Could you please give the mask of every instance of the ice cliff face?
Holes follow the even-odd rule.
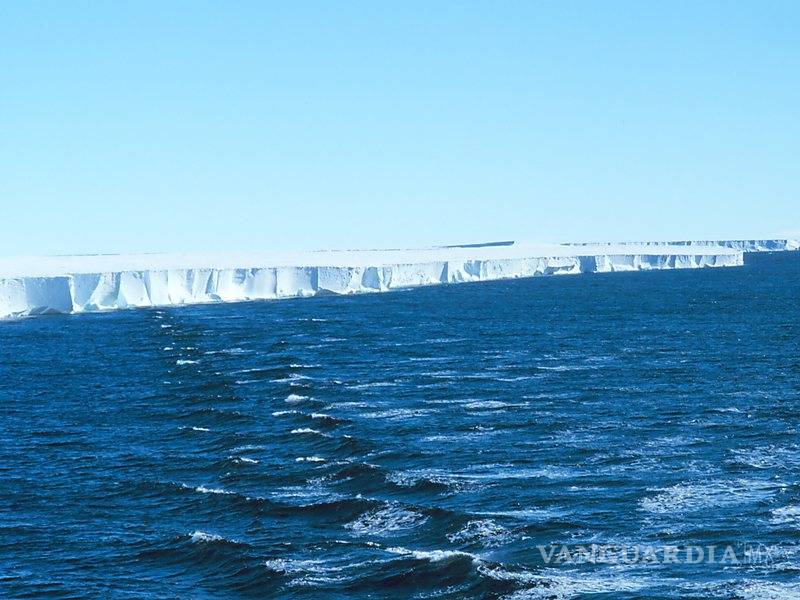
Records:
[[[312,252],[291,254],[209,256],[171,255],[49,257],[0,260],[0,318],[47,313],[72,313],[126,308],[302,297],[318,294],[346,294],[387,291],[418,286],[550,275],[642,270],[735,266],[743,265],[743,255],[739,248],[707,244],[608,245],[604,244],[536,246],[503,243],[488,246],[475,245],[417,250]]]

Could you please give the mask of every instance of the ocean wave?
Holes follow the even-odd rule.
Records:
[[[375,388],[394,387],[400,384],[394,382],[371,382],[369,383],[345,385],[346,389],[357,391],[370,389]]]
[[[194,486],[183,483],[177,485],[178,489],[194,492],[210,498],[226,498],[234,503],[247,504],[263,508],[265,499],[257,496],[248,496],[238,492],[219,487],[211,487],[203,485]]]
[[[513,540],[514,536],[512,532],[506,528],[489,519],[469,521],[462,529],[455,533],[448,534],[447,538],[451,543],[460,544],[479,544],[483,546],[490,547],[502,546]]]
[[[269,380],[272,383],[287,383],[291,385],[304,384],[312,380],[312,377],[305,375],[296,373],[292,373],[286,377],[278,378]]]
[[[297,403],[302,402],[310,398],[307,396],[292,393],[285,398],[285,402],[290,403]]]
[[[563,372],[576,371],[595,370],[599,368],[598,366],[586,365],[559,365],[551,366],[541,365],[537,365],[536,368],[544,371]]]
[[[292,577],[292,586],[311,587],[341,583],[347,579],[346,573],[359,565],[332,565],[323,560],[315,559],[302,559],[276,558],[267,560],[263,563],[266,569],[280,575]]]
[[[246,457],[230,457],[235,463],[240,464],[238,463],[245,464],[259,464],[260,461],[258,460]]]
[[[345,525],[345,528],[358,535],[377,536],[385,536],[398,531],[412,529],[425,523],[429,519],[422,514],[395,504],[390,504],[382,508],[363,514],[353,521]]]
[[[393,420],[411,418],[417,418],[427,416],[437,411],[430,409],[420,409],[398,408],[380,411],[361,413],[359,416],[363,418],[372,419],[380,419]]]
[[[784,447],[770,445],[748,448],[735,448],[730,451],[732,458],[725,462],[734,465],[740,465],[758,470],[771,469],[800,469],[800,449],[795,445]]]
[[[306,427],[296,428],[290,431],[291,434],[303,434],[316,435],[324,437],[330,437],[330,435],[315,429]]]
[[[452,362],[454,359],[450,357],[440,357],[409,357],[405,359],[405,362]]]
[[[488,511],[480,511],[474,514],[482,516],[492,517],[509,518],[526,522],[542,522],[554,519],[562,518],[566,513],[563,509],[557,508],[530,508],[528,509],[516,509]]]
[[[392,472],[385,475],[386,481],[402,487],[414,488],[420,491],[426,490],[436,492],[460,492],[478,489],[483,485],[479,482],[473,481],[446,471],[435,469],[421,469],[419,470],[412,470]]]
[[[752,579],[746,580],[732,581],[720,584],[691,585],[691,589],[712,597],[731,598],[738,600],[800,600],[800,583],[795,581],[789,582],[770,581]]]
[[[360,569],[366,566],[369,562],[353,562],[345,558],[328,558],[324,559],[312,558],[296,558],[280,557],[265,560],[263,564],[268,571],[278,575],[291,578],[290,585],[294,587],[316,587],[340,584],[353,578]]]
[[[310,428],[295,428],[290,431],[291,434],[317,434],[321,435],[322,433],[320,431]]]
[[[295,410],[281,410],[279,411],[275,411],[271,413],[271,416],[276,417],[291,415],[295,414],[293,415],[303,414],[299,411]]]
[[[269,569],[278,573],[287,574],[302,573],[311,570],[317,571],[323,569],[324,562],[320,560],[302,560],[282,558],[264,560],[264,565]]]
[[[336,507],[337,503],[342,502],[347,502],[348,498],[344,495],[323,485],[313,484],[307,485],[285,486],[275,490],[270,494],[270,498],[276,501],[288,503],[292,509],[297,508],[307,508],[316,506],[323,507]],[[352,510],[365,509],[360,504],[358,508]]]
[[[690,482],[677,484],[666,488],[648,489],[657,494],[643,498],[639,501],[640,509],[653,514],[677,514],[757,502],[770,498],[785,485],[773,482],[749,480],[728,481]]]
[[[190,535],[190,541],[197,543],[206,543],[211,542],[222,541],[225,539],[221,536],[207,533],[197,530]]]
[[[338,401],[324,406],[324,410],[349,409],[363,409],[375,407],[374,406],[379,403],[372,402],[358,401]]]
[[[523,408],[529,405],[526,403],[514,403],[492,400],[479,400],[469,402],[463,405],[465,409],[472,410],[489,410],[509,408]]]
[[[620,573],[594,574],[583,571],[569,574],[565,574],[552,570],[544,570],[536,573],[522,570],[514,571],[502,566],[480,563],[477,568],[479,573],[494,580],[514,583],[522,588],[503,596],[503,600],[569,600],[595,594],[614,594],[638,592],[653,586],[655,582],[650,579],[630,576]]]
[[[219,350],[205,351],[204,354],[209,355],[216,355],[220,354],[233,355],[241,355],[254,353],[254,351],[246,349],[239,347],[235,347],[231,348],[223,349]]]
[[[725,413],[741,414],[743,412],[739,408],[733,407],[714,407],[710,409],[712,412]]]
[[[437,562],[466,559],[474,563],[478,563],[481,559],[473,554],[461,551],[436,549],[434,550],[415,550],[402,547],[389,547],[384,551],[394,554],[411,557],[416,560],[424,561]]]
[[[790,525],[791,527],[800,529],[800,506],[796,505],[791,505],[775,509],[771,511],[771,523],[778,525]]]
[[[356,485],[358,489],[369,489],[369,488],[382,485],[385,480],[382,468],[377,465],[362,461],[346,460],[330,463],[336,470],[328,473],[327,477],[329,481],[342,484],[346,482]]]
[[[258,444],[247,444],[246,445],[236,446],[229,451],[235,453],[239,452],[248,451],[262,450],[266,449],[266,446]]]
[[[202,485],[198,486],[192,486],[184,484],[180,486],[186,489],[190,489],[200,493],[207,494],[230,495],[235,495],[236,492],[226,490],[222,488],[210,488]]]

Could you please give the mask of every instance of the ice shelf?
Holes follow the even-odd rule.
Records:
[[[0,258],[0,318],[50,313],[74,313],[128,308],[302,297],[320,294],[348,294],[386,291],[420,286],[552,275],[621,271],[742,266],[744,251],[797,249],[798,244],[789,240],[752,240],[748,241],[597,244],[525,244],[502,242],[407,250],[387,250],[249,253],[219,255],[185,254],[101,255]]]

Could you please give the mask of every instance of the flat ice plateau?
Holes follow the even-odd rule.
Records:
[[[291,253],[185,254],[97,255],[0,258],[0,318],[52,313],[75,313],[128,308],[302,297],[324,294],[346,294],[375,292],[429,285],[552,275],[641,270],[742,266],[744,251],[797,250],[800,244],[792,240],[748,240],[730,241],[559,244],[493,243],[406,250],[350,250]]]

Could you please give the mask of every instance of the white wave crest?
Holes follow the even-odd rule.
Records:
[[[314,462],[318,463],[321,462],[325,462],[325,459],[321,457],[317,456],[309,456],[307,457],[298,457],[294,460],[297,462]]]
[[[359,535],[383,536],[392,532],[414,528],[426,522],[428,518],[415,511],[406,509],[395,504],[391,504],[383,508],[363,514],[352,522],[345,525],[346,528]]]
[[[455,533],[448,534],[447,537],[451,543],[462,544],[480,544],[488,547],[504,545],[513,539],[513,533],[506,528],[489,519],[469,521],[462,529]]]
[[[413,557],[415,560],[426,560],[432,562],[436,562],[458,558],[468,558],[475,563],[480,562],[480,558],[473,554],[461,551],[443,550],[413,550],[402,547],[390,547],[385,549],[389,553]]]
[[[292,403],[296,403],[304,401],[308,399],[308,396],[301,395],[292,393],[293,394],[290,394],[286,397],[285,402]]]
[[[224,539],[222,536],[211,534],[197,530],[190,535],[190,540],[194,543],[208,542],[221,541]]]
[[[710,508],[732,506],[751,503],[770,498],[779,489],[785,485],[767,481],[747,480],[730,481],[689,482],[677,484],[667,488],[653,489],[657,494],[641,499],[639,503],[641,510],[656,514],[680,514]]]

